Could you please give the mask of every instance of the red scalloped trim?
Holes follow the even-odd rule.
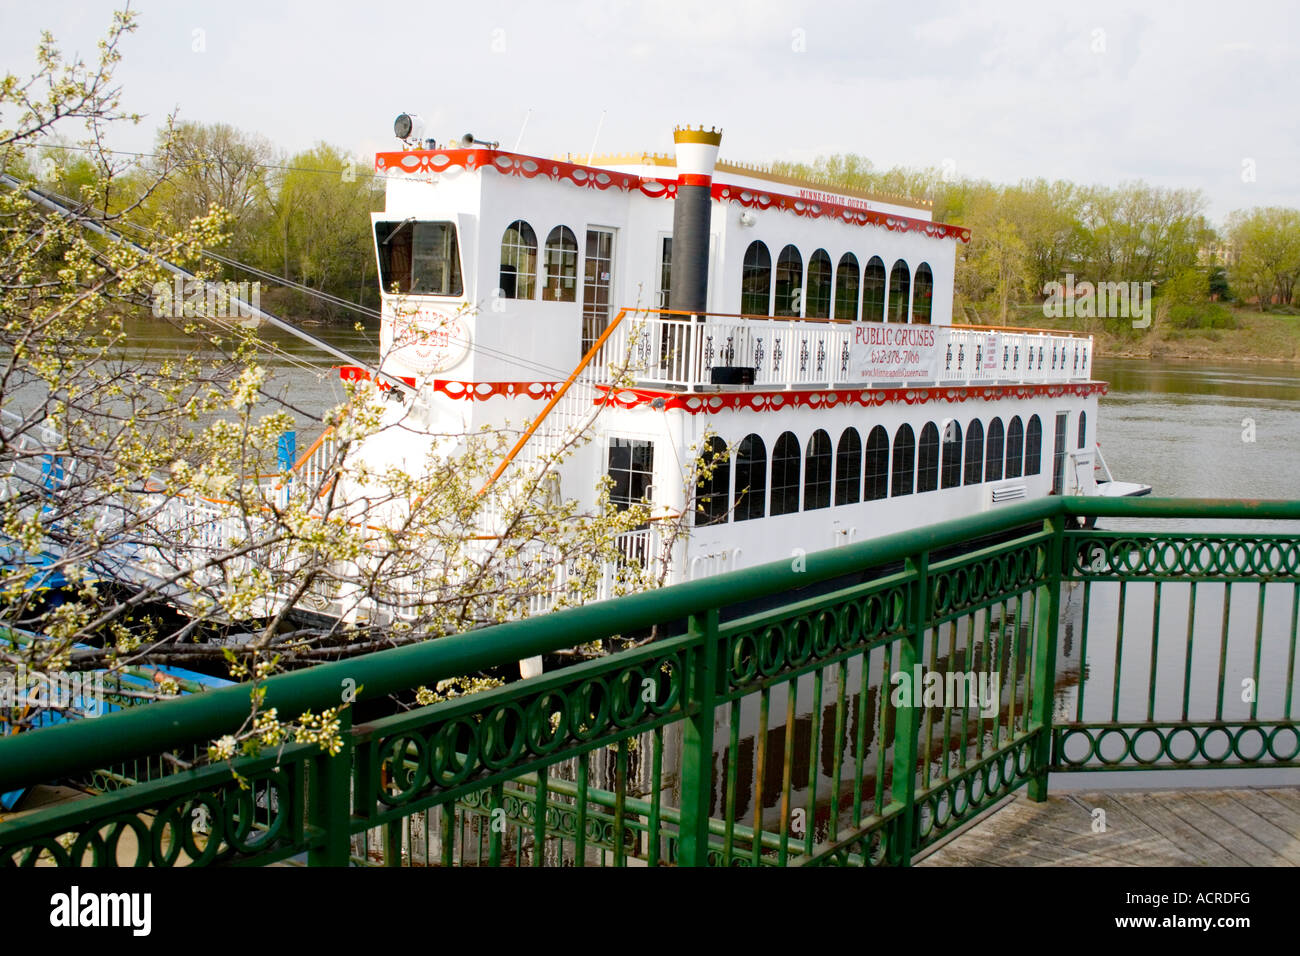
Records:
[[[563,180],[579,187],[603,190],[615,188],[625,192],[636,190],[651,198],[676,198],[677,179],[649,178],[592,167],[497,150],[477,149],[440,149],[376,153],[375,169],[382,172],[393,170],[411,174],[442,173],[452,169],[474,170],[491,167],[500,174],[530,179],[542,176],[556,181]],[[809,218],[828,218],[859,226],[873,225],[899,232],[919,231],[931,238],[951,238],[967,244],[971,234],[968,228],[839,204],[809,200],[784,194],[723,183],[712,182],[711,198],[762,210],[776,208]]]
[[[943,401],[951,403],[982,400],[991,401],[1007,398],[1024,399],[1071,395],[1079,397],[1105,394],[1108,388],[1105,382],[1054,384],[1024,384],[954,387],[755,391],[714,393],[688,393],[639,388],[618,388],[607,402],[628,409],[662,400],[664,409],[711,414],[726,410],[777,411],[787,408],[831,408],[848,404],[870,407],[898,404],[912,405]],[[465,382],[450,380],[433,380],[435,390],[457,400],[484,401],[497,397],[549,400],[554,397],[562,382]],[[354,366],[341,366],[338,371],[343,380],[363,380],[371,377],[366,369]],[[602,397],[596,401],[603,403],[611,386],[597,384],[596,388]],[[403,381],[414,387],[415,379],[403,377]]]
[[[800,407],[828,409],[845,405],[876,407],[892,404],[916,405],[942,401],[953,403],[982,400],[991,401],[1007,398],[1026,399],[1038,397],[1054,398],[1069,395],[1084,397],[1107,392],[1107,383],[1071,383],[1063,384],[904,388],[709,393],[685,393],[633,388],[619,388],[608,398],[609,403],[624,408],[633,408],[663,400],[662,408],[683,411],[692,414],[712,414],[727,410],[774,411]],[[603,397],[610,386],[597,385]]]
[[[485,401],[494,397],[522,397],[540,400],[552,399],[562,384],[558,382],[466,382],[443,380],[434,380],[433,385],[436,390],[454,399]]]
[[[465,382],[449,380],[434,380],[432,384],[435,390],[457,400],[485,401],[495,397],[521,397],[539,400],[547,400],[554,397],[562,382]],[[358,380],[369,380],[371,376],[369,370],[358,366],[338,366],[340,379],[347,381]],[[416,384],[415,378],[402,376],[402,380],[412,387]],[[380,382],[381,390],[390,387],[385,383]]]
[[[336,366],[342,381],[367,381],[371,379],[370,371],[364,367],[354,366]],[[414,377],[396,376],[403,382],[413,388],[417,385]],[[377,386],[381,391],[385,391],[392,387],[389,382],[380,381]]]
[[[921,232],[932,238],[951,238],[963,243],[969,243],[970,233],[968,228],[877,211],[871,211],[845,205],[811,200],[725,184],[715,184],[712,189],[713,199],[734,202],[747,207],[765,210],[773,207],[809,218],[829,218],[860,226],[873,225],[899,232]]]
[[[469,171],[490,167],[501,174],[529,179],[543,176],[552,180],[563,180],[580,187],[606,190],[612,187],[628,193],[635,189],[653,198],[676,197],[676,179],[653,179],[576,164],[496,150],[474,149],[448,149],[444,150],[416,150],[377,153],[375,164],[377,171],[397,170],[408,174],[441,173],[454,168]]]

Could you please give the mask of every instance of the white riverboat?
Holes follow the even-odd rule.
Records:
[[[760,169],[717,161],[721,132],[687,128],[674,131],[675,153],[601,157],[583,163],[516,154],[474,140],[445,147],[417,139],[404,116],[405,149],[377,154],[376,170],[386,178],[386,207],[372,216],[383,301],[381,372],[407,382],[432,435],[535,423],[502,470],[533,466],[596,407],[592,439],[559,467],[560,494],[592,507],[598,475],[610,475],[617,503],[647,500],[664,516],[692,513],[692,532],[666,556],[668,583],[733,570],[1052,494],[1143,494],[1149,487],[1109,480],[1096,447],[1098,399],[1107,386],[1092,376],[1093,341],[1080,333],[952,325],[955,260],[970,230],[934,221],[927,204],[779,177]],[[360,452],[375,464],[417,468],[427,450],[406,431],[387,430]],[[683,465],[704,445],[731,452],[695,496],[682,480]],[[628,538],[628,554],[658,554],[654,522]],[[622,378],[609,371],[630,360]],[[345,367],[345,378],[369,374]]]

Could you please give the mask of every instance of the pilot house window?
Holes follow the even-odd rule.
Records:
[[[461,296],[463,289],[455,225],[449,222],[421,222],[406,220],[399,222],[377,222],[375,228],[382,288],[384,292],[399,294]]]

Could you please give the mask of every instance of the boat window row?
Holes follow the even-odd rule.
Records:
[[[766,243],[756,240],[747,247],[742,267],[741,313],[749,315],[768,315],[778,317],[833,318],[843,320],[930,324],[932,312],[934,281],[931,266],[923,262],[912,272],[907,262],[898,258],[888,270],[882,257],[871,256],[863,267],[854,253],[844,253],[835,263],[826,249],[816,249],[805,263],[799,249],[791,244],[781,249],[774,262]]]
[[[542,301],[575,302],[577,296],[579,248],[575,232],[565,225],[557,225],[547,233],[540,260],[537,234],[529,223],[523,220],[515,220],[504,230],[501,245],[498,287],[502,297],[510,299],[537,299],[539,290]]]
[[[712,470],[697,485],[696,524],[712,524],[774,516],[967,485],[1041,474],[1043,424],[1036,413],[1025,422],[1015,415],[1006,423],[998,416],[985,423],[976,417],[963,427],[956,419],[925,423],[918,435],[910,424],[902,424],[892,435],[881,425],[874,426],[863,440],[857,428],[847,427],[834,442],[827,430],[819,429],[803,444],[792,431],[779,435],[771,449],[756,433],[744,437],[729,454],[724,440],[713,436],[701,454]]]

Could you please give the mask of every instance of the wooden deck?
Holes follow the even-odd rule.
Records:
[[[927,866],[1300,866],[1300,787],[1139,792],[1100,791],[1053,794],[1043,804],[1031,802],[1022,790],[999,808],[945,842],[916,864]],[[1104,810],[1105,832],[1094,832],[1095,809]]]

